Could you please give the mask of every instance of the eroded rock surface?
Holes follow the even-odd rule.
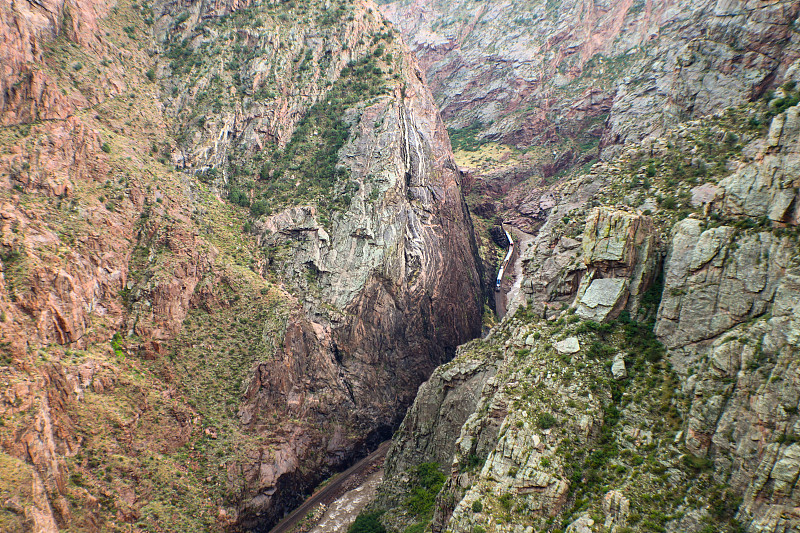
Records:
[[[794,213],[796,184],[784,171],[794,166],[793,107],[777,113],[773,102],[744,106],[742,113],[766,122],[756,129],[729,110],[724,126],[719,115],[680,126],[664,139],[625,149],[620,157],[552,188],[556,203],[524,258],[524,300],[481,342],[467,346],[451,364],[462,370],[493,352],[499,364],[492,378],[483,380],[480,399],[462,427],[450,460],[439,463],[446,477],[431,517],[412,513],[395,493],[414,477],[417,435],[436,434],[436,428],[409,416],[388,461],[406,468],[383,481],[375,507],[390,506],[383,522],[399,531],[413,523],[429,523],[433,531],[471,532],[477,527],[506,532],[541,531],[558,522],[568,531],[751,531],[791,531],[800,526],[798,514],[797,403],[800,396],[795,368],[800,346],[796,308],[799,300],[797,230]],[[714,135],[742,142],[737,148],[725,149],[716,170],[704,174],[703,194],[692,194],[698,179],[682,181],[689,158],[704,158],[701,139]],[[440,397],[446,387],[435,379],[423,387],[417,403]],[[654,198],[671,191],[679,204]],[[615,182],[632,169],[630,181]]]
[[[474,123],[482,124],[482,134],[527,146],[534,139],[555,140],[586,121],[597,119],[601,127],[605,124],[604,143],[618,143],[660,133],[683,120],[713,112],[761,94],[773,83],[779,84],[800,50],[789,25],[799,6],[789,1],[762,3],[753,1],[648,3],[642,2],[501,2],[425,2],[418,0],[397,0],[381,8],[401,30],[421,61],[448,126],[461,129]]]
[[[421,382],[480,331],[481,284],[470,220],[444,124],[414,60],[372,3],[132,2],[105,3],[65,0],[0,6],[0,40],[9,45],[0,65],[0,120],[4,125],[0,166],[2,374],[4,382],[0,442],[5,453],[30,465],[37,493],[20,502],[17,522],[94,531],[152,526],[185,531],[268,526],[317,483],[361,456],[395,429]]]

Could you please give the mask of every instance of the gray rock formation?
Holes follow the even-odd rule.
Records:
[[[765,4],[749,0],[651,3],[519,1],[456,2],[408,0],[396,0],[381,7],[406,37],[419,58],[448,125],[456,129],[482,123],[481,134],[510,143],[529,145],[533,139],[553,142],[591,123],[605,129],[603,144],[618,144],[658,134],[682,121],[746,101],[783,82],[788,69],[800,51],[796,35],[789,29],[799,7],[789,0]]]
[[[583,294],[578,304],[577,313],[581,318],[602,322],[620,312],[627,302],[628,279],[624,278],[600,278],[592,280],[588,287]]]
[[[0,401],[2,451],[33,464],[47,496],[30,499],[45,523],[81,530],[148,528],[203,530],[236,527],[267,528],[316,484],[360,457],[396,429],[420,384],[463,343],[481,332],[482,290],[474,237],[446,130],[414,59],[371,2],[255,2],[251,0],[123,2],[48,0],[36,3],[4,3],[0,10],[0,35],[10,51],[0,62],[0,122],[14,130],[0,138],[0,292],[3,382],[15,383]],[[159,481],[139,487],[157,471]]]
[[[611,372],[614,379],[618,380],[626,378],[628,375],[627,370],[625,364],[624,356],[621,354],[617,354],[614,358],[611,368]]]
[[[578,339],[575,337],[569,337],[565,339],[554,344],[555,349],[560,353],[565,354],[572,354],[576,353],[580,351],[580,345]]]
[[[754,161],[744,165],[729,177],[721,181],[720,185],[724,190],[723,211],[729,215],[742,215],[755,218],[765,217],[774,222],[796,226],[800,221],[800,185],[798,179],[798,152],[797,143],[800,138],[800,110],[796,106],[775,117],[771,124],[767,139],[759,147]]]
[[[438,497],[431,530],[468,532],[479,526],[503,532],[544,531],[557,520],[569,531],[706,531],[792,531],[800,527],[798,481],[798,406],[800,387],[796,366],[800,347],[797,306],[800,301],[800,257],[797,246],[795,155],[795,106],[760,116],[772,119],[770,127],[749,138],[692,198],[693,183],[680,184],[680,197],[692,211],[688,218],[642,200],[639,210],[587,209],[591,202],[624,202],[630,188],[615,182],[624,168],[636,168],[637,147],[626,148],[619,161],[600,165],[589,174],[553,187],[557,202],[531,248],[523,254],[525,290],[517,310],[494,329],[484,342],[503,358],[494,377],[486,380],[474,411],[464,423],[450,462],[450,475]],[[653,147],[694,139],[694,155],[700,152],[698,141],[716,117],[679,128],[669,141],[655,141]],[[390,461],[413,468],[414,446],[396,450]],[[676,180],[673,166],[652,176],[659,195],[669,190],[661,179]],[[720,134],[741,135],[740,123],[729,121]],[[598,325],[614,308],[631,314]],[[412,443],[415,422],[407,420],[403,440]],[[468,367],[474,350],[464,350],[456,364]],[[648,286],[658,288],[662,298],[656,312]],[[418,401],[440,394],[433,388],[424,390]],[[582,349],[563,350],[574,338]],[[768,107],[763,103],[749,107],[763,114]],[[580,236],[572,220],[585,221]],[[663,289],[657,284],[663,267]]]

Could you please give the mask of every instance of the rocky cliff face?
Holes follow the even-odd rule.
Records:
[[[521,293],[510,314],[483,339],[466,346],[423,387],[387,457],[387,475],[375,507],[387,511],[382,520],[394,531],[417,526],[434,531],[792,531],[800,527],[797,509],[796,410],[798,391],[793,368],[799,352],[796,317],[798,259],[798,183],[791,170],[796,164],[796,66],[787,69],[788,83],[765,99],[682,124],[644,143],[623,147],[615,157],[542,193],[539,202],[553,202],[537,237],[521,252],[524,274]],[[443,473],[434,506],[420,507],[412,495],[431,487],[418,472],[433,467]],[[445,418],[440,413],[451,403],[468,407]]]
[[[372,4],[357,2],[332,5],[234,2],[91,3],[69,1],[13,5],[1,7],[3,41],[11,44],[2,64],[2,282],[0,288],[3,328],[2,475],[4,504],[0,521],[3,530],[80,528],[89,531],[119,528],[216,529],[237,524],[264,529],[318,482],[362,454],[394,429],[421,381],[480,330],[480,281],[471,229],[447,135],[421,73]]]
[[[624,2],[613,4],[562,2],[391,3],[383,8],[415,45],[421,69],[371,2],[160,1],[147,3],[63,0],[0,6],[0,34],[7,45],[0,80],[0,335],[0,530],[49,531],[266,529],[310,488],[390,434],[431,369],[449,360],[422,386],[396,437],[378,503],[385,524],[399,531],[792,531],[798,529],[798,325],[800,185],[797,178],[800,127],[795,2]],[[531,233],[519,250],[521,276],[506,318],[484,338],[456,348],[479,332],[481,276],[470,219],[461,193],[469,185],[482,239],[498,215]],[[455,160],[438,108],[442,108],[458,151]]]
[[[526,231],[537,230],[544,220],[532,196],[542,194],[536,189],[572,170],[586,171],[597,158],[612,159],[624,143],[659,136],[679,123],[758,98],[785,81],[787,69],[798,56],[797,33],[792,29],[799,10],[795,2],[689,2],[675,1],[665,2],[483,1],[429,2],[398,0],[380,6],[415,50],[453,138],[459,164],[474,175],[474,212],[490,221],[496,213]]]
[[[743,1],[691,3],[676,1],[657,4],[645,1],[588,3],[564,1],[510,2],[425,2],[401,0],[384,4],[383,10],[409,40],[430,80],[448,126],[458,129],[477,123],[483,124],[481,135],[527,146],[535,139],[551,141],[577,127],[582,120],[601,117],[600,126],[605,126],[605,144],[657,134],[681,121],[760,96],[774,82],[781,83],[791,62],[797,58],[797,41],[791,26],[798,9],[793,2],[756,3]]]

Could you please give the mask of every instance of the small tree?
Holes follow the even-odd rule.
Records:
[[[364,513],[360,514],[348,529],[348,533],[386,533],[387,531],[379,519],[381,513],[377,512],[373,512],[369,513]]]

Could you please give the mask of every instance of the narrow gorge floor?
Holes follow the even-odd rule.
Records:
[[[514,240],[515,249],[511,259],[509,267],[505,275],[501,286],[501,290],[496,292],[495,299],[495,309],[498,319],[502,319],[509,310],[509,306],[513,306],[522,286],[523,276],[523,260],[525,252],[533,243],[535,236],[525,232],[513,226],[509,226]],[[513,313],[514,308],[510,309]]]
[[[346,493],[329,505],[316,525],[311,529],[309,533],[344,533],[355,520],[358,515],[374,498],[378,487],[383,479],[384,472],[382,468],[368,476],[362,484]]]
[[[287,515],[272,529],[269,533],[303,533],[314,531],[319,533],[345,531],[358,515],[373,499],[378,486],[383,478],[383,466],[391,441],[384,441],[376,450],[343,472],[336,474],[324,482],[300,505]]]

